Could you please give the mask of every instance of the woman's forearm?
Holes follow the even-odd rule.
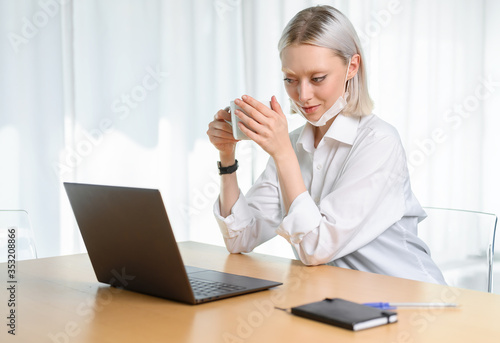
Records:
[[[221,175],[220,186],[220,210],[221,216],[226,217],[231,213],[231,209],[239,198],[239,189],[238,185],[236,172],[229,174],[225,174]],[[235,162],[235,156],[236,155],[232,154],[228,156],[221,154],[220,157],[221,166],[225,167],[233,165]]]
[[[290,206],[297,196],[307,190],[303,180],[298,160],[293,149],[284,154],[273,158],[275,163],[277,172],[286,213],[288,213]]]

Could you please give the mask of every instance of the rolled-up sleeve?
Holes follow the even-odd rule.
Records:
[[[255,183],[245,195],[240,191],[239,197],[233,206],[229,215],[225,218],[220,215],[220,201],[219,197],[214,204],[214,214],[225,242],[226,247],[231,253],[250,252],[257,246],[276,236],[276,229],[282,221],[283,217],[276,172],[273,160],[270,159],[264,171]]]
[[[278,234],[286,239],[290,244],[297,244],[301,242],[305,235],[321,225],[322,216],[318,209],[317,205],[314,202],[307,191],[305,191],[295,198],[289,209],[289,214],[284,219],[277,231]]]
[[[214,204],[214,214],[218,223],[221,232],[224,238],[232,238],[236,237],[243,228],[248,227],[252,220],[253,215],[250,210],[246,199],[243,195],[240,190],[239,196],[236,202],[233,206],[229,215],[225,218],[221,216],[220,207],[220,196]]]

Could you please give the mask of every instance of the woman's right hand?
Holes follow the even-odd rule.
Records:
[[[231,116],[229,112],[221,109],[215,115],[213,121],[209,123],[207,133],[209,137],[211,143],[219,150],[221,157],[224,157],[230,160],[234,159],[235,153],[236,144],[239,140],[234,139],[231,125],[227,122],[231,122]]]

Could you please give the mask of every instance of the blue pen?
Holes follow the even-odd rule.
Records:
[[[438,308],[445,307],[450,307],[455,308],[459,306],[458,304],[454,303],[440,303],[432,302],[428,303],[410,302],[392,303],[394,302],[371,302],[362,304],[364,305],[380,309],[394,309],[403,307],[412,308],[423,308],[440,307]]]

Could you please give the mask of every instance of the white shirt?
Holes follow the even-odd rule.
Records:
[[[295,255],[306,265],[328,264],[341,267],[423,281],[445,284],[443,276],[430,257],[428,247],[417,236],[417,223],[427,216],[411,190],[405,154],[399,135],[393,127],[373,114],[359,118],[349,117],[339,114],[319,144],[314,148],[313,127],[309,123],[289,134],[299,162],[302,175],[307,191],[299,195],[292,203],[287,215],[284,211],[281,191],[274,162],[271,157],[265,169],[245,197],[241,192],[228,217],[224,218],[220,215],[219,198],[215,203],[214,212],[224,238],[227,249],[233,253],[252,251],[255,247],[278,234],[283,237],[292,245]]]

